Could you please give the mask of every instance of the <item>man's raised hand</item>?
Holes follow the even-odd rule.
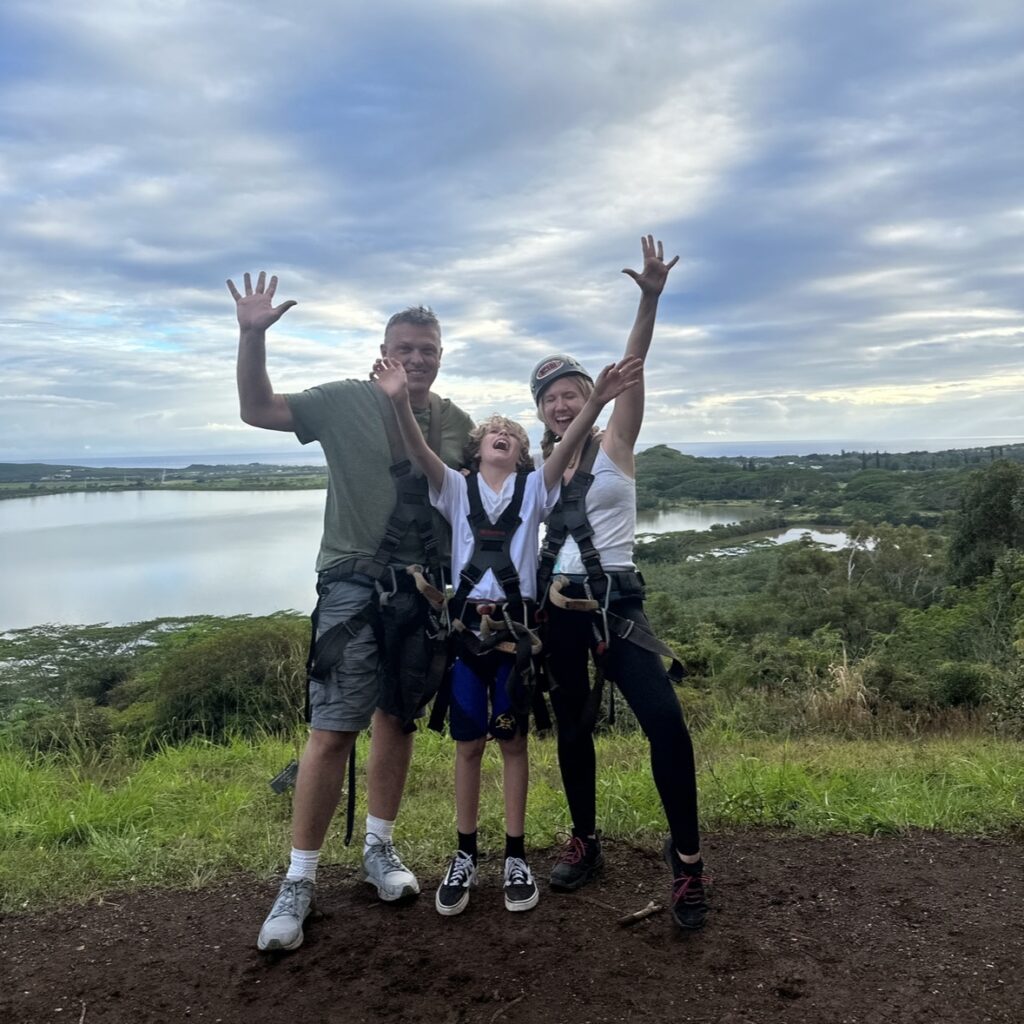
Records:
[[[623,392],[637,385],[642,380],[643,368],[643,360],[636,356],[628,356],[616,364],[609,364],[602,369],[594,383],[594,394],[596,399],[602,406],[615,398]]]
[[[227,280],[227,286],[236,303],[238,321],[241,331],[265,331],[268,327],[277,322],[286,311],[298,303],[294,300],[289,300],[275,307],[272,304],[278,282],[277,276],[271,276],[268,286],[265,271],[260,271],[254,292],[250,274],[246,272],[243,279],[245,294],[241,295],[231,279]]]
[[[678,255],[666,264],[664,260],[663,245],[659,239],[656,244],[652,234],[641,238],[643,257],[643,270],[639,273],[626,267],[621,271],[632,278],[646,295],[659,296],[663,289],[669,272],[679,260]]]
[[[399,398],[407,392],[408,385],[406,372],[401,362],[392,358],[380,357],[375,361],[371,375],[371,379],[375,381],[389,398],[394,399]]]

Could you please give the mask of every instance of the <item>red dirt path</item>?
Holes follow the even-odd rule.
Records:
[[[655,853],[608,842],[608,868],[602,881],[572,896],[544,892],[535,911],[512,916],[503,909],[496,858],[483,864],[481,885],[464,915],[446,920],[435,913],[430,893],[407,907],[384,906],[350,871],[322,868],[317,897],[324,916],[308,924],[306,943],[298,952],[269,958],[256,952],[253,941],[277,885],[242,877],[207,891],[124,893],[89,906],[0,918],[0,1019],[8,1024],[201,1021],[245,1024],[340,1022],[471,1024],[546,1024],[627,1021],[819,1024],[1024,1023],[1024,843],[1007,840],[972,840],[929,834],[903,838],[802,838],[747,832],[710,838],[708,863],[716,878],[712,914],[704,933],[680,935],[665,912],[625,929],[617,918],[667,896],[667,872]],[[547,861],[534,853],[535,870]]]

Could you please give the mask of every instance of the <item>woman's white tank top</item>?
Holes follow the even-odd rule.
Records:
[[[594,531],[593,542],[599,553],[604,570],[634,570],[633,551],[636,522],[636,481],[615,465],[602,448],[597,453],[592,470],[594,479],[587,493],[585,505],[588,519]],[[570,535],[566,539],[555,563],[554,572],[558,574],[586,574],[577,543]]]

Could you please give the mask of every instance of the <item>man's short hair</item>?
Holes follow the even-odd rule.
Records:
[[[441,336],[441,324],[431,307],[421,305],[414,307],[409,307],[391,316],[386,325],[384,335],[386,341],[389,329],[394,325],[406,323],[418,326],[425,326],[433,328],[437,333],[439,340]]]

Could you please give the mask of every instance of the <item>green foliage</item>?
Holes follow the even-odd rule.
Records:
[[[991,573],[1000,555],[1008,549],[1024,549],[1024,467],[1015,462],[999,461],[982,471],[971,474],[963,490],[950,548],[950,576],[955,583],[966,586]]]
[[[138,886],[197,887],[243,871],[269,876],[279,871],[288,845],[290,803],[272,793],[266,782],[294,753],[297,737],[161,745],[145,755],[118,749],[100,765],[73,752],[31,757],[0,742],[0,913],[31,911]],[[705,829],[758,825],[792,828],[805,833],[849,832],[867,834],[933,827],[969,835],[1020,830],[1024,764],[1017,743],[965,735],[956,740],[846,742],[752,738],[716,716],[696,742],[702,817]],[[599,819],[608,836],[656,846],[664,834],[664,815],[650,774],[649,749],[641,733],[610,732],[597,738]],[[437,877],[447,856],[454,819],[452,804],[453,745],[447,738],[420,732],[402,810],[403,852],[423,873]],[[533,848],[548,848],[567,819],[553,740],[530,737],[531,787],[527,840]],[[503,838],[501,756],[490,745],[484,756],[481,808],[482,848],[499,851]],[[357,844],[346,848],[336,827],[325,843],[322,863],[356,867],[361,853]],[[357,815],[365,814],[365,790],[359,787]],[[359,762],[365,764],[366,738],[359,741]]]
[[[203,616],[186,619],[164,619],[121,626],[45,626],[8,632],[0,638],[0,733],[29,750],[104,749],[121,736],[143,743],[198,734],[219,737],[232,727],[248,733],[258,729],[291,728],[303,703],[305,650],[308,642],[308,619],[284,613],[265,618]]]
[[[305,658],[308,645],[308,629],[303,621],[283,617],[237,621],[211,634],[182,645],[168,655],[159,668],[153,723],[157,734],[177,742],[196,735],[218,740],[229,733],[244,735],[266,730],[289,731],[300,721],[305,689]]]

